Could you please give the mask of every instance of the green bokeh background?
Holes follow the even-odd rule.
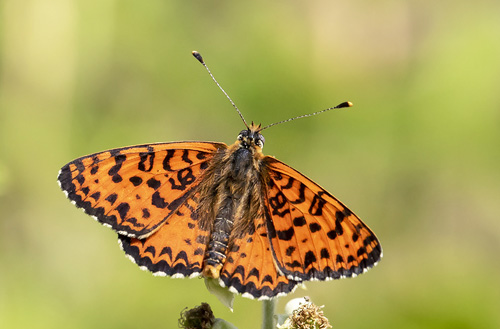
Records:
[[[265,124],[330,107],[350,99],[355,107],[281,125],[265,131],[265,153],[275,156],[314,179],[351,207],[378,235],[384,248],[384,258],[376,268],[357,278],[332,282],[315,282],[278,301],[280,313],[289,299],[306,295],[323,308],[335,328],[500,328],[500,1],[362,1],[235,1],[1,0],[0,13],[0,328],[175,328],[181,309],[209,302],[216,315],[242,328],[260,327],[261,302],[236,297],[233,314],[208,293],[201,279],[184,280],[153,277],[126,259],[116,243],[116,235],[75,208],[64,198],[55,181],[59,167],[76,157],[115,147],[161,141],[208,140],[232,143],[243,126],[240,119],[190,52],[200,50],[218,79],[248,119]]]

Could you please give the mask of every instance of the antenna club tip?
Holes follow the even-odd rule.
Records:
[[[335,108],[343,108],[352,107],[353,105],[353,103],[348,101],[346,102],[344,102],[336,106]]]
[[[204,64],[204,61],[201,55],[198,51],[192,51],[192,55],[201,63]]]

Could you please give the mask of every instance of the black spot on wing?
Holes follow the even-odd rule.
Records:
[[[135,176],[133,176],[129,178],[129,181],[135,186],[139,186],[143,181],[141,177]]]
[[[288,267],[293,268],[299,267],[300,269],[302,266],[302,264],[300,263],[296,260],[291,263],[288,262],[284,264]]]
[[[169,178],[169,183],[171,184],[171,188],[175,190],[185,190],[187,186],[193,183],[196,179],[191,168],[189,167],[177,171],[176,179],[172,178]]]
[[[306,220],[304,216],[299,216],[301,217],[297,217],[293,219],[293,222],[294,226],[299,227],[304,226],[306,224]]]
[[[373,242],[378,240],[372,235],[370,235],[363,240],[363,245],[366,246],[370,245]]]
[[[273,282],[274,282],[272,277],[269,275],[267,275],[263,278],[262,283],[270,282],[268,283],[273,284]]]
[[[357,255],[358,257],[363,255],[367,253],[367,252],[365,247],[360,247],[357,252]]]
[[[289,229],[281,231],[276,231],[278,238],[278,239],[282,240],[287,241],[291,240],[295,233],[293,227],[290,227]]]
[[[125,219],[127,214],[130,209],[130,205],[128,203],[124,202],[124,203],[119,204],[116,208],[122,220]]]
[[[100,197],[101,193],[98,191],[89,196],[92,198],[96,201],[98,201]]]
[[[161,186],[161,182],[160,181],[155,179],[156,178],[150,178],[147,182],[148,187],[149,187],[155,190],[159,188]]]
[[[272,214],[280,217],[284,217],[284,215],[290,213],[290,209],[286,208],[287,203],[287,199],[281,191],[278,191],[275,196],[269,198],[269,204],[272,209]]]
[[[330,230],[332,231],[327,232],[327,235],[329,239],[333,240],[337,238],[337,234],[335,230]]]
[[[98,171],[99,167],[97,166],[93,166],[91,169],[90,173],[92,174],[90,175],[95,175]]]
[[[140,161],[138,165],[138,168],[140,171],[149,172],[152,170],[155,156],[155,152],[153,151],[149,152],[140,153],[139,155],[140,157]]]
[[[145,225],[137,221],[138,220],[134,217],[130,218],[129,217],[126,221],[134,226],[134,227],[139,228],[144,228],[145,226]]]
[[[116,183],[118,183],[122,181],[122,177],[118,174],[122,166],[126,159],[126,155],[120,154],[114,155],[115,165],[109,169],[108,174],[110,176],[112,176],[112,181]]]
[[[175,258],[174,262],[176,262],[180,260],[181,260],[185,261],[183,262],[187,264],[189,263],[188,261],[188,257],[185,251],[180,251]]]
[[[84,184],[85,180],[85,177],[83,175],[79,174],[75,177],[75,179],[79,184],[80,186]]]
[[[114,193],[113,193],[109,195],[108,195],[105,200],[109,202],[112,206],[115,203],[117,198],[118,198],[118,194]]]
[[[338,222],[342,222],[346,216],[344,212],[340,211],[336,211],[335,215],[336,219]]]
[[[294,184],[295,179],[291,177],[288,177],[288,181],[287,184],[281,187],[282,191],[284,189],[289,189],[293,187],[293,182]]]
[[[313,263],[317,261],[317,259],[314,253],[315,252],[309,251],[307,252],[306,253],[304,259],[304,268],[306,268]]]
[[[156,250],[154,246],[148,246],[145,251],[147,254],[148,252],[152,254],[152,255],[154,258],[156,254]]]
[[[321,226],[317,223],[311,223],[309,226],[310,231],[313,233],[314,233],[321,230]]]
[[[158,191],[157,191],[153,193],[151,200],[151,204],[156,207],[162,209],[166,208],[168,204],[168,202],[166,202],[164,198],[161,197]]]
[[[258,269],[254,268],[252,268],[249,272],[247,278],[247,279],[251,277],[251,276],[255,276],[257,279],[258,280],[259,280],[260,274]]]
[[[169,171],[173,171],[173,170],[170,165],[170,161],[174,155],[175,151],[176,150],[167,150],[167,153],[163,161],[163,166],[164,170]]]
[[[124,179],[118,174],[116,174],[112,176],[112,181],[115,183],[119,183]]]
[[[161,256],[165,254],[167,254],[171,260],[172,258],[172,249],[169,247],[164,247],[160,253],[159,257],[160,256]]]
[[[182,160],[186,163],[190,165],[194,164],[193,163],[189,158],[189,151],[187,150],[183,150]]]
[[[326,201],[320,196],[324,194],[324,192],[319,192],[318,194],[314,195],[314,196],[309,209],[309,213],[314,216],[321,216],[322,214],[322,210],[326,202]]]

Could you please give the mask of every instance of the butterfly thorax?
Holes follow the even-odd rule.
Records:
[[[234,238],[240,238],[247,234],[252,234],[255,230],[255,219],[263,214],[262,190],[267,176],[267,172],[263,163],[264,156],[262,150],[264,139],[258,131],[259,127],[252,125],[249,130],[244,130],[240,133],[236,142],[227,148],[219,149],[212,163],[203,174],[203,178],[198,189],[199,203],[197,212],[200,223],[200,227],[211,232],[207,243],[203,271],[205,277],[218,278],[222,267],[226,259],[227,252],[238,247],[233,245]]]

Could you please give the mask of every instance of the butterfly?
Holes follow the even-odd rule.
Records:
[[[267,128],[253,123],[247,125],[240,111],[235,107],[246,125],[232,145],[214,142],[179,142],[148,144],[114,149],[85,156],[71,161],[60,170],[58,177],[59,185],[71,202],[99,222],[117,232],[120,245],[128,257],[142,269],[150,271],[155,275],[179,278],[199,276],[216,280],[231,291],[250,298],[265,299],[291,293],[298,284],[313,280],[326,280],[353,277],[364,272],[378,263],[382,255],[381,245],[373,232],[351,211],[330,193],[302,174],[274,157],[264,155],[262,151],[265,141],[262,131]],[[334,108],[352,106],[347,101]],[[199,53],[192,53],[206,67]]]

